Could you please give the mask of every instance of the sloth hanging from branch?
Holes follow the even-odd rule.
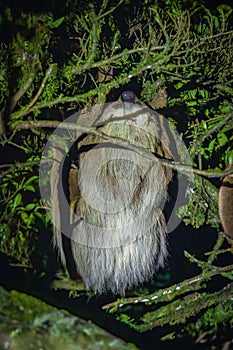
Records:
[[[93,106],[67,119],[82,126],[75,134],[58,128],[47,146],[47,154],[52,154],[53,161],[50,170],[51,211],[54,228],[54,242],[60,253],[62,262],[66,266],[73,260],[77,275],[81,276],[86,288],[97,293],[103,293],[110,291],[124,295],[126,290],[137,286],[148,280],[158,268],[164,266],[167,255],[167,233],[172,231],[178,224],[175,213],[183,199],[187,182],[183,179],[178,181],[177,198],[170,217],[165,221],[163,209],[168,197],[168,186],[173,176],[173,171],[168,165],[175,162],[191,163],[186,149],[180,137],[170,126],[166,119],[138,101],[133,91],[125,91],[121,96],[121,100],[109,104]],[[66,163],[66,149],[75,149],[75,160],[72,165]],[[68,240],[71,249],[66,249]],[[57,140],[62,140],[63,144]]]

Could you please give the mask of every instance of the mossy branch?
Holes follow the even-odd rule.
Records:
[[[146,312],[140,319],[139,323],[132,321],[126,323],[131,327],[139,331],[144,332],[152,329],[158,326],[169,324],[184,323],[186,319],[194,315],[202,310],[227,300],[232,300],[233,283],[229,284],[221,290],[214,293],[198,292],[198,290],[202,290],[204,287],[203,283],[206,282],[216,275],[226,275],[233,272],[233,265],[230,265],[222,267],[217,267],[202,261],[199,261],[186,252],[186,255],[198,262],[199,266],[201,265],[203,269],[201,274],[161,290],[149,295],[139,297],[121,298],[114,302],[104,305],[102,308],[112,313],[120,311],[120,319],[124,320],[124,315],[127,320],[127,316],[123,314],[124,308],[130,305],[132,306],[141,303],[148,306],[157,305],[166,303],[166,305],[156,308],[155,311]]]
[[[153,312],[149,312],[143,315],[141,319],[142,324],[134,327],[131,323],[133,329],[134,328],[142,332],[150,330],[158,326],[168,324],[175,325],[173,324],[185,323],[188,318],[195,315],[204,309],[209,308],[217,304],[220,304],[228,300],[231,301],[233,292],[233,282],[224,287],[224,288],[217,292],[212,293],[196,292],[185,296],[181,299],[174,301],[168,305],[164,306]]]
[[[202,288],[202,283],[207,281],[215,276],[229,271],[233,271],[233,264],[221,267],[217,267],[206,262],[198,260],[192,256],[188,252],[184,252],[186,256],[196,261],[200,264],[205,267],[205,271],[200,274],[164,289],[161,289],[149,295],[145,296],[145,295],[137,297],[121,298],[114,302],[104,305],[102,308],[111,312],[115,312],[119,309],[127,305],[131,304],[135,304],[142,303],[148,305],[157,304],[161,302],[168,302],[174,299],[178,296],[184,295],[188,292],[196,291]]]

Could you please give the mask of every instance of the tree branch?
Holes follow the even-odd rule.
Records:
[[[229,271],[233,271],[233,264],[221,267],[217,267],[209,264],[209,270],[191,278],[185,280],[179,283],[173,285],[165,289],[161,289],[152,294],[145,296],[145,295],[137,297],[122,298],[110,303],[103,306],[102,309],[111,311],[116,312],[120,308],[126,305],[131,304],[135,304],[142,303],[147,305],[156,304],[160,302],[168,302],[172,300],[178,296],[184,295],[188,292],[192,292],[202,288],[201,282],[207,281],[212,277]],[[209,263],[202,262],[207,265]]]
[[[34,80],[36,74],[35,71],[31,71],[33,72],[30,72],[28,79],[26,82],[17,92],[12,98],[12,99],[11,103],[10,108],[11,113],[14,109],[19,100],[22,98],[25,93],[30,87]]]
[[[47,70],[45,75],[43,79],[40,87],[38,91],[30,103],[27,107],[25,111],[25,112],[29,112],[31,109],[35,104],[39,98],[43,91],[45,86],[48,79],[51,75],[53,70],[56,65],[57,64],[51,64]]]
[[[227,170],[222,171],[218,169],[210,169],[206,170],[196,169],[190,166],[176,162],[163,158],[158,157],[149,150],[138,145],[133,144],[129,141],[119,137],[108,135],[98,130],[98,126],[94,127],[89,127],[74,123],[67,123],[65,122],[61,123],[56,121],[40,120],[42,121],[24,123],[12,126],[12,130],[30,129],[39,128],[63,128],[69,130],[78,130],[88,134],[92,134],[102,138],[113,144],[119,145],[127,148],[150,160],[155,161],[155,159],[161,164],[185,174],[193,173],[197,175],[204,176],[208,178],[218,178],[223,177],[229,175],[233,173],[233,169]]]

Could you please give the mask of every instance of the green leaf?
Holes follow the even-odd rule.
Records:
[[[223,11],[228,11],[232,10],[231,6],[230,6],[226,4],[222,4],[222,5],[217,6],[217,10],[221,13]]]
[[[39,217],[41,220],[43,217],[43,215],[39,212],[35,212],[35,216]]]
[[[22,212],[20,213],[22,220],[25,222],[23,223],[27,223],[28,222],[28,218],[29,218],[27,213],[26,212]]]
[[[209,93],[205,90],[201,89],[198,91],[200,96],[204,99],[207,99],[209,95]]]
[[[53,28],[51,29],[59,27],[62,23],[63,22],[65,17],[63,17],[65,16],[61,17],[56,20],[50,24],[50,28]]]
[[[183,87],[184,83],[182,82],[179,82],[173,86],[178,90]]]
[[[218,135],[218,142],[221,147],[225,145],[228,141],[228,140],[227,136],[223,133],[222,133]]]
[[[210,142],[209,147],[209,151],[212,152],[214,148],[215,142],[217,140],[214,139]]]
[[[14,208],[15,208],[21,204],[22,198],[22,194],[20,193],[18,193],[15,198],[13,204]]]
[[[222,276],[227,278],[231,280],[233,280],[233,271],[228,271],[230,272],[222,272],[221,274]]]
[[[207,125],[205,120],[202,120],[201,123],[202,128],[206,130],[207,129]]]
[[[24,186],[24,190],[35,192],[35,188],[31,185],[27,186]]]
[[[26,185],[32,184],[30,183],[36,180],[38,180],[38,176],[36,175],[31,177],[25,182],[25,186]]]
[[[227,150],[226,155],[226,163],[231,165],[232,163],[233,165],[233,150]]]
[[[229,5],[225,4],[220,4],[222,5],[217,6],[217,11],[224,17],[225,17],[226,20],[232,12],[233,10]]]
[[[195,98],[197,93],[197,89],[192,89],[194,90],[189,90],[188,93],[190,98],[194,99]]]
[[[26,205],[25,210],[28,211],[29,211],[35,208],[36,204],[34,203],[30,203]]]

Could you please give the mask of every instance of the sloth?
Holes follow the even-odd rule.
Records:
[[[224,177],[224,178],[220,187],[219,194],[219,214],[221,222],[223,228],[225,233],[233,239],[233,174],[228,175]],[[233,165],[232,165],[227,169],[232,170],[233,170]]]
[[[77,132],[76,136],[77,158],[75,166],[68,169],[68,179],[64,182],[67,186],[69,206],[69,221],[66,213],[66,223],[54,229],[54,241],[59,250],[64,266],[72,258],[77,275],[81,277],[87,290],[100,294],[110,291],[122,295],[128,290],[148,281],[159,268],[164,266],[168,254],[167,249],[167,228],[163,212],[164,205],[168,198],[168,186],[172,179],[173,171],[159,160],[178,161],[178,156],[175,138],[166,119],[137,100],[136,96],[133,91],[124,91],[121,96],[121,100],[104,106],[90,108],[79,115],[76,123],[90,127],[90,132]],[[64,215],[62,206],[56,204],[59,199],[59,189],[57,176],[63,176],[55,170],[51,172],[51,180],[52,214],[54,223],[63,220]],[[64,233],[68,237],[71,249],[66,254],[63,238]]]

